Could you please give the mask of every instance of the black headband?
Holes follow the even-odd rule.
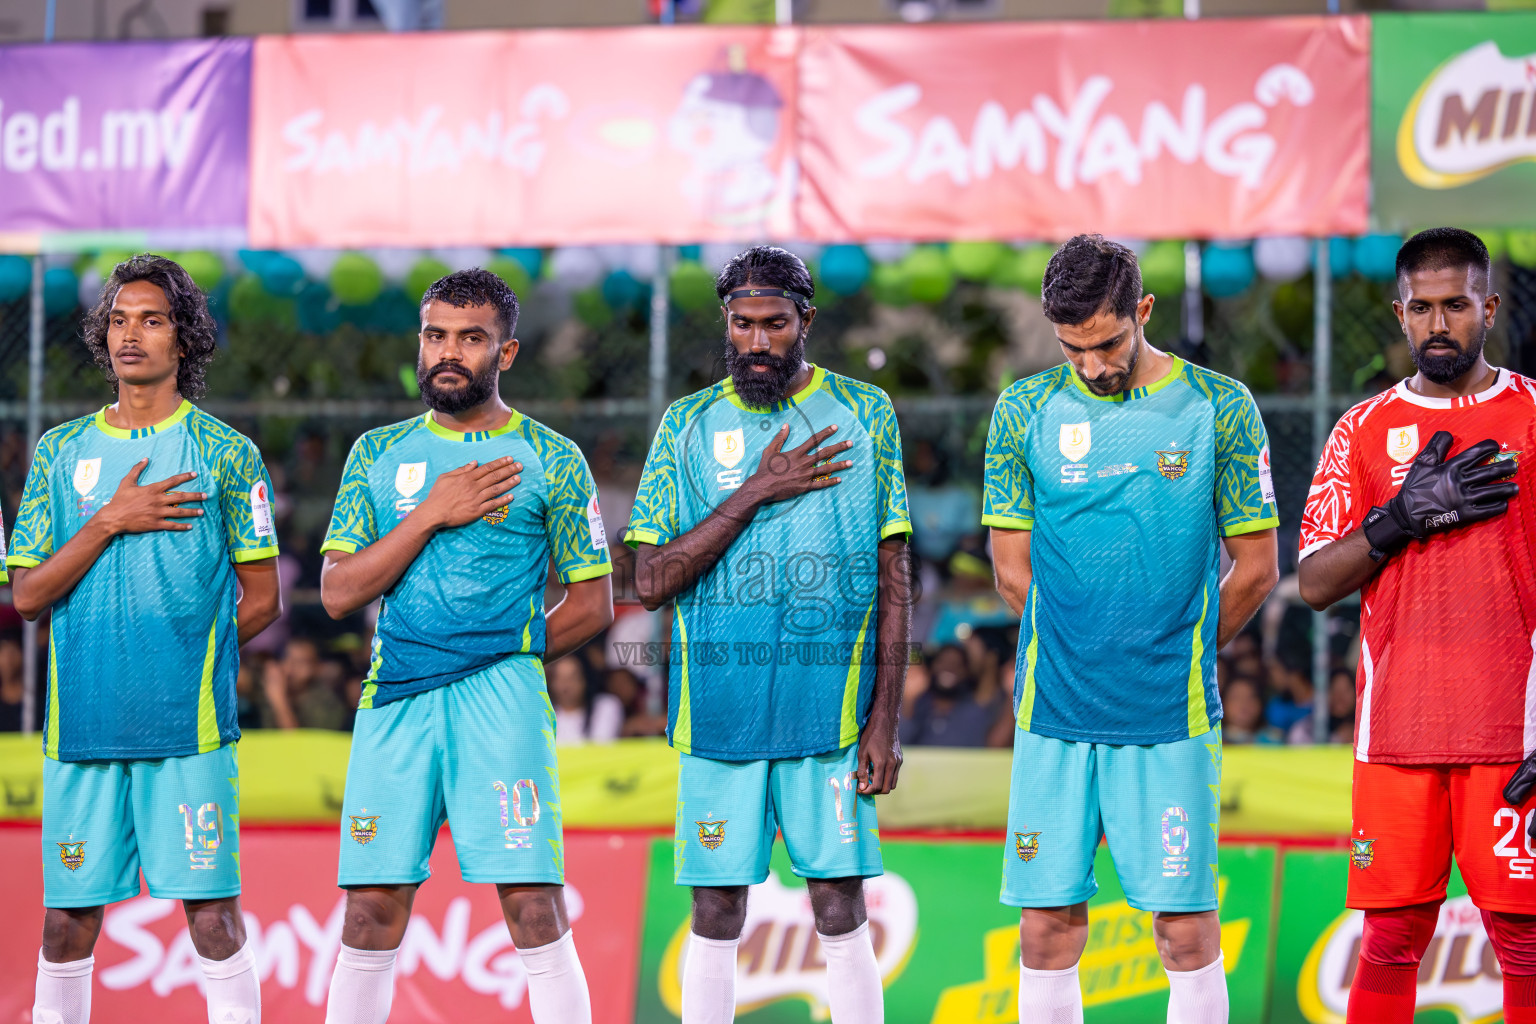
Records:
[[[727,304],[732,300],[739,298],[754,297],[782,297],[794,302],[797,306],[802,304],[809,305],[810,299],[806,296],[793,290],[777,288],[743,288],[729,293],[725,300]]]

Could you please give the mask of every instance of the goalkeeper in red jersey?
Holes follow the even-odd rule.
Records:
[[[1412,236],[1397,254],[1397,313],[1419,372],[1344,414],[1327,443],[1308,496],[1301,532],[1300,590],[1307,603],[1319,610],[1360,589],[1362,598],[1348,906],[1365,912],[1364,933],[1348,1008],[1349,1022],[1411,1022],[1418,967],[1436,926],[1454,855],[1504,974],[1505,1021],[1536,1023],[1536,809],[1527,777],[1536,767],[1536,665],[1536,503],[1518,493],[1536,456],[1536,381],[1487,363],[1483,346],[1498,309],[1487,249],[1475,234],[1439,227]]]

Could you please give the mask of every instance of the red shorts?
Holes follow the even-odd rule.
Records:
[[[1355,761],[1353,777],[1351,846],[1347,906],[1355,909],[1392,908],[1441,900],[1446,896],[1452,852],[1475,905],[1486,910],[1526,914],[1536,913],[1536,845],[1527,832],[1536,812],[1536,790],[1518,809],[1508,806],[1501,791],[1514,773],[1515,764],[1485,765],[1405,766]]]

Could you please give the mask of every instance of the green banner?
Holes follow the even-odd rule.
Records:
[[[1269,1024],[1344,1024],[1349,991],[1358,956],[1363,914],[1343,909],[1349,872],[1370,869],[1368,852],[1362,867],[1346,852],[1289,851],[1284,857]],[[1468,896],[1460,875],[1453,870],[1447,900],[1418,974],[1417,1024],[1491,1024],[1502,1019],[1502,982],[1493,950],[1487,942],[1479,914]]]
[[[1536,87],[1527,70],[1536,58],[1536,12],[1381,14],[1372,17],[1373,57],[1372,175],[1375,217],[1382,228],[1404,232],[1444,223],[1473,228],[1536,227]]]
[[[998,903],[1003,851],[994,843],[887,841],[881,845],[886,874],[865,883],[871,933],[886,986],[885,1019],[893,1024],[1006,1024],[1017,1021],[1018,911]],[[793,875],[782,845],[775,847],[769,880],[751,890],[738,963],[738,1020],[746,1024],[795,1024],[826,1019],[825,971],[803,882]],[[1094,867],[1101,891],[1090,903],[1089,941],[1080,966],[1085,1005],[1097,1022],[1161,1024],[1167,1017],[1167,981],[1154,944],[1151,915],[1127,905],[1106,847],[1101,847]],[[1234,1024],[1261,1024],[1267,1002],[1275,849],[1268,846],[1229,845],[1221,848],[1219,862],[1223,943]],[[661,1024],[680,1020],[680,959],[688,932],[689,890],[672,883],[672,841],[657,839],[652,846],[636,1014],[637,1024]]]

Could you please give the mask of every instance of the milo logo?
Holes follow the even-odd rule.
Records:
[[[1423,82],[1409,104],[1400,123],[1397,138],[1398,161],[1407,179],[1424,188],[1443,189],[1464,185],[1519,161],[1536,161],[1536,54],[1506,57],[1491,39],[1449,59]]]

